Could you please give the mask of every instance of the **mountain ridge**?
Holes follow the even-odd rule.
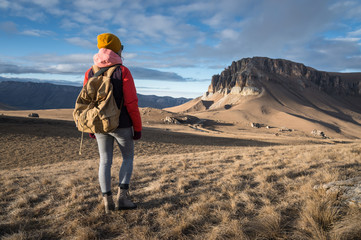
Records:
[[[286,83],[285,79],[292,80],[291,83],[295,83],[299,86],[306,88],[312,85],[316,86],[320,90],[331,94],[356,95],[361,95],[361,83],[360,78],[351,80],[350,76],[354,75],[358,75],[361,73],[329,73],[325,71],[320,71],[302,64],[283,59],[274,59],[263,57],[255,57],[251,58],[244,58],[238,61],[233,61],[231,65],[219,74],[213,75],[208,91],[210,93],[214,93],[220,91],[225,93],[229,93],[232,91],[241,93],[243,89],[249,87],[258,88],[256,90],[260,90],[259,81],[273,81]]]
[[[7,110],[7,109],[16,110],[28,110],[49,109],[74,108],[76,99],[82,87],[55,84],[49,83],[22,82],[14,81],[0,81],[0,109]],[[139,107],[165,108],[183,104],[191,99],[183,98],[161,97],[153,95],[146,95],[138,94],[139,103]]]
[[[207,91],[201,96],[182,105],[165,109],[172,112],[190,114],[201,119],[210,119],[217,122],[226,122],[239,128],[249,127],[251,123],[259,123],[264,126],[272,126],[276,128],[294,129],[307,133],[315,129],[321,130],[331,136],[357,138],[361,137],[361,73],[330,73],[307,67],[303,64],[281,59],[273,59],[261,57],[254,57],[232,62],[230,66],[219,74],[213,76]]]

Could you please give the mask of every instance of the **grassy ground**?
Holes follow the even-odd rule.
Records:
[[[340,180],[360,176],[361,166],[361,142],[342,144],[279,145],[266,143],[245,145],[238,142],[239,146],[232,145],[230,139],[198,139],[194,136],[184,135],[173,135],[168,151],[161,148],[167,144],[161,131],[154,140],[139,142],[137,147],[144,147],[143,152],[138,150],[136,157],[131,189],[132,198],[138,205],[138,209],[130,211],[115,211],[108,215],[104,215],[98,183],[97,174],[98,162],[97,155],[87,155],[82,158],[70,160],[59,159],[57,148],[61,148],[63,156],[76,156],[78,145],[71,147],[67,142],[73,136],[67,135],[66,127],[61,125],[62,132],[52,138],[48,135],[33,139],[29,145],[35,152],[40,150],[36,148],[42,141],[54,143],[58,141],[69,148],[68,152],[58,145],[50,145],[46,151],[48,160],[31,161],[30,151],[22,161],[30,159],[30,163],[21,164],[21,153],[15,155],[18,162],[12,165],[10,151],[4,149],[21,141],[20,132],[13,133],[20,138],[13,138],[2,127],[1,144],[1,164],[8,163],[0,171],[0,182],[2,189],[0,196],[0,238],[5,239],[326,239],[361,239],[361,207],[346,204],[340,200],[340,193],[335,192],[330,194],[321,189],[315,189],[314,186],[336,180]],[[121,163],[121,157],[115,157],[113,169],[113,189],[116,190],[117,172]],[[22,136],[29,138],[39,130],[28,134],[31,130],[25,131]],[[152,151],[156,144],[161,146]],[[200,144],[191,144],[190,140]],[[4,143],[4,139],[11,142]]]
[[[93,159],[98,156],[97,143],[85,133],[81,156],[78,156],[81,138],[81,134],[75,127],[74,123],[69,121],[23,118],[0,116],[0,158],[2,169],[11,169],[15,167],[21,167],[39,165],[61,162],[82,161],[85,159]],[[136,142],[135,154],[138,156],[143,156],[168,154],[198,152],[208,151],[217,148],[227,149],[233,146],[269,146],[281,144],[274,141],[255,140],[229,138],[220,136],[214,137],[167,131],[166,129],[143,128],[142,134],[143,136],[141,140]],[[115,154],[120,154],[119,150],[115,149]]]

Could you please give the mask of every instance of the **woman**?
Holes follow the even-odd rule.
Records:
[[[113,92],[118,108],[121,108],[121,113],[119,119],[119,127],[114,131],[106,134],[100,133],[96,133],[90,136],[97,139],[100,158],[99,171],[99,181],[106,213],[113,209],[133,209],[137,206],[129,199],[129,185],[133,169],[134,148],[134,144],[133,140],[137,140],[141,138],[142,123],[138,107],[138,100],[133,78],[128,68],[122,65],[122,60],[121,55],[123,46],[117,36],[110,33],[104,33],[97,36],[97,45],[99,49],[98,53],[93,56],[94,64],[100,68],[107,67],[119,64],[120,66],[116,68],[112,75],[111,80],[113,87]],[[119,173],[119,181],[118,192],[115,204],[112,198],[111,183],[111,168],[113,156],[114,139],[116,141],[121,151],[123,157],[123,161]],[[84,86],[89,78],[95,75],[91,67],[85,74]]]

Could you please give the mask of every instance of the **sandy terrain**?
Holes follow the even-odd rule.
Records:
[[[323,132],[328,136],[332,138],[348,138],[353,139],[360,138],[361,134],[361,97],[332,96],[320,91],[314,89],[308,88],[300,90],[294,90],[282,85],[269,82],[264,82],[261,94],[253,96],[240,96],[240,94],[232,94],[224,95],[219,93],[215,93],[207,97],[198,98],[179,106],[164,109],[176,113],[186,113],[202,119],[209,119],[215,121],[219,121],[235,127],[231,132],[235,132],[237,128],[247,128],[251,122],[259,123],[265,126],[270,126],[274,129],[286,128],[295,130],[300,133],[302,132],[306,136],[310,136],[311,131],[315,129]],[[268,132],[263,129],[260,129],[261,132]]]
[[[1,148],[0,155],[3,169],[66,161],[75,161],[97,157],[98,155],[96,141],[90,138],[85,134],[82,150],[83,154],[79,157],[79,150],[81,138],[81,133],[76,129],[72,119],[72,109],[59,109],[57,110],[36,110],[41,118],[30,118],[25,116],[35,111],[0,111],[0,122],[1,126],[0,133]],[[141,110],[144,124],[143,136],[141,140],[136,142],[136,156],[142,156],[209,151],[215,148],[227,148],[237,146],[261,146],[315,144],[329,144],[341,142],[353,142],[347,139],[325,139],[307,136],[301,132],[289,132],[281,133],[276,129],[270,129],[266,131],[260,131],[249,126],[242,129],[237,126],[216,122],[201,125],[197,124],[164,124],[162,119],[173,114],[160,110],[147,108]]]
[[[326,139],[311,136],[301,131],[281,132],[276,129],[255,129],[250,127],[248,122],[233,124],[229,121],[207,121],[202,123],[164,124],[163,118],[176,114],[154,109],[141,109],[144,124],[143,138],[136,142],[136,154],[131,193],[139,208],[133,211],[112,212],[109,216],[104,216],[97,179],[98,157],[96,141],[86,136],[82,156],[78,154],[81,134],[76,129],[71,119],[71,110],[49,110],[35,111],[40,115],[39,119],[26,117],[31,111],[0,111],[0,183],[3,189],[0,196],[0,238],[5,239],[209,239],[360,239],[361,235],[361,208],[357,205],[351,205],[343,201],[341,192],[328,193],[313,187],[331,181],[359,177],[361,170],[361,140],[343,137]],[[121,162],[120,152],[116,150],[112,177],[115,190],[117,180],[116,172]]]
[[[83,154],[79,156],[79,150],[81,138],[81,134],[75,127],[68,114],[69,110],[59,110],[53,111],[47,110],[45,111],[37,111],[42,118],[12,117],[8,115],[26,116],[29,111],[11,112],[6,112],[7,116],[0,116],[0,121],[1,127],[0,132],[1,136],[0,138],[1,144],[0,157],[3,169],[36,165],[66,161],[75,161],[97,157],[98,155],[96,141],[90,138],[85,134],[84,142],[82,150]],[[207,132],[197,130],[188,126],[159,124],[146,124],[140,141],[136,142],[136,156],[142,156],[209,151],[215,148],[228,148],[234,146],[269,146],[283,144],[297,144],[318,142],[323,140],[315,139],[302,139],[286,136],[273,139],[269,136],[261,134],[258,138],[251,137],[250,133],[236,137],[231,134],[223,134],[211,131]],[[53,120],[58,118],[67,120]],[[119,154],[118,149],[115,154]],[[51,112],[55,113],[53,116]]]

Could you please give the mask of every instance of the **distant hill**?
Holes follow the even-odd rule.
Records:
[[[77,97],[81,89],[81,87],[63,85],[59,85],[48,83],[22,82],[14,81],[0,81],[0,109],[7,110],[25,110],[48,109],[73,108]],[[192,99],[184,98],[160,97],[153,95],[144,95],[138,94],[139,102],[139,107],[147,107],[158,108],[160,109],[180,105]]]
[[[0,109],[3,110],[16,110],[16,108],[9,106],[8,106],[4,104],[0,103]]]
[[[187,113],[202,119],[210,119],[222,122],[230,122],[234,124],[241,124],[242,127],[251,123],[259,123],[264,126],[285,127],[291,129],[295,129],[309,133],[314,129],[319,129],[333,136],[344,136],[360,138],[361,134],[361,73],[335,73],[320,71],[302,64],[282,59],[273,59],[262,57],[255,57],[242,59],[233,63],[219,74],[213,76],[207,92],[203,95],[182,105],[165,109],[172,112]]]

